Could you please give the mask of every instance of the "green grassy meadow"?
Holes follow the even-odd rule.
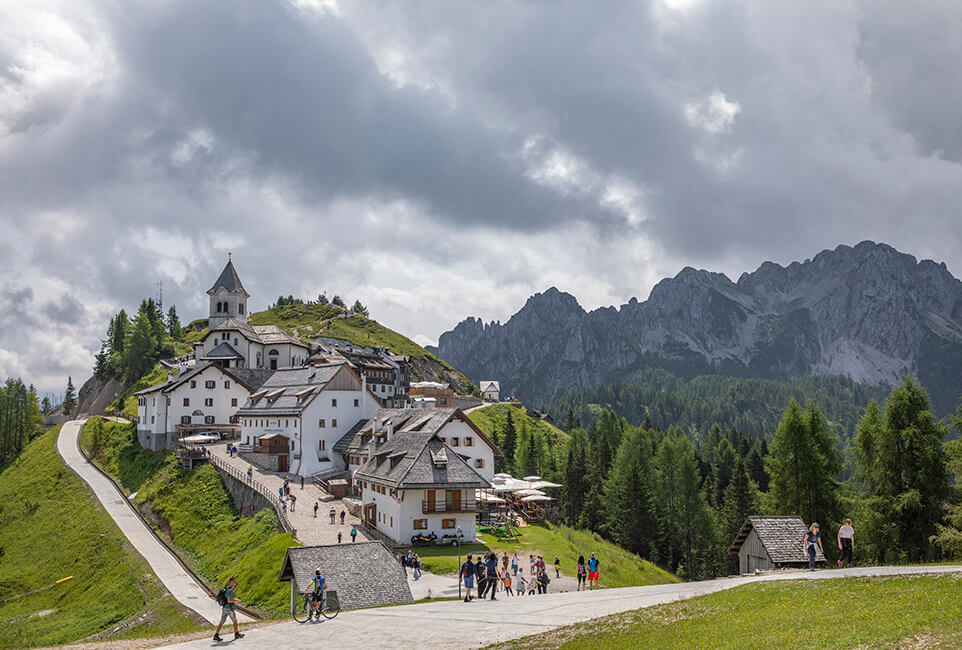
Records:
[[[238,578],[238,596],[244,604],[257,609],[270,616],[283,616],[289,608],[289,586],[276,580],[287,547],[300,545],[290,534],[276,532],[277,520],[272,510],[262,510],[252,517],[238,517],[231,498],[216,469],[208,463],[190,472],[178,468],[172,452],[153,452],[140,448],[132,425],[96,420],[88,421],[81,436],[81,443],[103,469],[112,475],[130,493],[136,492],[135,501],[142,510],[149,508],[161,533],[175,546],[194,569],[210,583],[222,586],[232,575]]]
[[[498,440],[505,426],[508,412],[510,412],[515,423],[516,428],[520,427],[521,421],[525,421],[532,434],[539,430],[552,448],[563,445],[569,438],[569,434],[550,423],[540,419],[536,419],[527,414],[527,408],[522,405],[502,404],[493,404],[473,411],[467,416],[492,440]]]
[[[540,523],[518,529],[521,533],[517,542],[499,542],[494,537],[482,533],[478,535],[481,544],[461,545],[462,556],[493,551],[510,555],[517,552],[520,558],[526,562],[529,554],[544,556],[546,564],[552,565],[555,554],[560,558],[562,574],[574,575],[578,556],[582,554],[587,558],[590,552],[595,551],[602,562],[600,585],[607,587],[621,587],[680,582],[678,578],[649,562],[587,531],[573,529],[565,526]],[[416,549],[427,570],[436,573],[456,573],[458,569],[458,547],[445,546],[441,547],[421,547]]]
[[[962,575],[776,581],[752,584],[684,601],[606,617],[496,646],[515,648],[618,648],[639,647],[662,648],[899,648],[962,647]]]
[[[0,471],[0,600],[41,588],[37,593],[0,603],[0,648],[61,644],[82,639],[144,637],[194,631],[207,625],[202,619],[180,605],[163,587],[141,556],[132,547],[83,482],[63,462],[55,450],[59,426],[30,443],[18,457]],[[72,575],[74,580],[49,588],[59,579]]]

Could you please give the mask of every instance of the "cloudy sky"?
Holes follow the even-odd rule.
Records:
[[[163,282],[165,304],[175,303],[184,321],[206,315],[205,292],[231,253],[257,310],[283,293],[312,298],[322,291],[364,301],[377,319],[421,342],[432,341],[467,315],[506,320],[533,293],[553,285],[574,294],[587,309],[646,297],[655,282],[689,265],[737,275],[768,259],[782,263],[809,258],[823,249],[870,239],[943,262],[962,276],[962,2],[704,0],[472,2],[258,0],[109,2],[0,0],[0,376],[21,376],[44,390],[61,391],[69,373],[78,384],[86,378],[109,316],[121,307],[133,308]]]

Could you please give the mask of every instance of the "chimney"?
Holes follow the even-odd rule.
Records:
[[[390,440],[393,436],[393,434],[394,428],[392,420],[387,423],[387,429],[386,440]]]
[[[362,373],[361,376],[362,381],[361,392],[364,393],[367,391],[367,387],[366,374]]]
[[[376,436],[372,436],[371,440],[369,441],[368,448],[368,452],[369,460],[373,460],[375,456],[375,453],[377,445],[376,440]]]

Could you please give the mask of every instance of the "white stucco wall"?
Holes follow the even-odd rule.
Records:
[[[483,478],[491,482],[494,475],[494,451],[474,430],[461,420],[455,419],[445,425],[438,434],[454,452],[467,459],[469,466]],[[483,468],[476,467],[478,458],[483,462]],[[467,438],[472,442],[471,446],[467,446]]]
[[[377,529],[401,544],[409,544],[412,536],[416,533],[428,535],[433,531],[439,538],[446,534],[453,534],[461,527],[465,543],[474,542],[476,538],[475,512],[422,513],[422,502],[426,500],[426,490],[400,490],[396,496],[392,496],[388,488],[387,494],[379,494],[369,482],[368,487],[363,491],[362,502],[365,506],[373,503],[377,505]],[[414,525],[415,519],[427,519],[427,528],[415,530]],[[444,519],[455,519],[454,528],[442,529]],[[461,490],[461,499],[473,498],[474,490]],[[444,490],[436,490],[436,497],[439,503],[444,503]]]

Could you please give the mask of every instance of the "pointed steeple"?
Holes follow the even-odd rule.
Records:
[[[246,297],[250,297],[244,288],[230,258],[227,264],[213,286],[208,290],[207,294],[214,294],[219,288],[223,288],[230,293],[241,293]]]

